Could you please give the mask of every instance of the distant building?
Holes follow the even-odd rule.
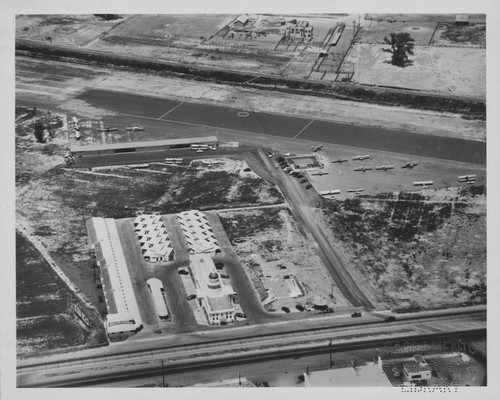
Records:
[[[430,380],[432,376],[432,372],[430,367],[422,356],[418,354],[414,356],[414,360],[410,362],[404,363],[404,366],[403,370],[405,378],[410,382],[420,382],[426,380]]]
[[[233,297],[235,294],[234,290],[230,284],[225,284],[217,271],[210,255],[200,254],[192,254],[190,257],[190,268],[192,272],[196,292],[197,300],[204,311],[209,323],[217,325],[235,321],[235,310],[233,304]]]
[[[237,30],[240,30],[246,27],[249,22],[249,18],[244,15],[241,15],[235,20],[231,23],[230,22],[230,27]]]
[[[469,20],[469,15],[465,14],[457,14],[455,20],[455,25],[462,26],[464,26],[469,25],[470,19]]]
[[[145,261],[154,263],[166,261],[172,261],[174,257],[174,250],[170,243],[165,225],[161,217],[157,215],[144,214],[134,218],[134,230],[139,240],[139,244]]]
[[[220,253],[221,251],[220,247],[216,239],[212,229],[204,213],[196,210],[192,210],[179,213],[177,217],[182,230],[190,252],[192,254],[196,254],[205,253],[214,255]]]
[[[308,21],[298,21],[295,19],[287,21],[285,28],[286,34],[288,36],[298,37],[300,38],[309,39],[313,37],[313,27],[309,25]]]
[[[382,359],[379,357],[378,361],[372,364],[361,366],[354,366],[346,368],[340,368],[304,373],[304,383],[306,387],[390,387],[392,386],[382,368]]]

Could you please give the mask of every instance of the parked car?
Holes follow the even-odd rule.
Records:
[[[222,278],[228,279],[230,277],[228,276],[230,275],[221,273],[220,276]]]
[[[242,238],[235,238],[233,241],[236,243],[242,243],[246,242],[246,240]]]
[[[363,315],[359,312],[355,312],[351,314],[352,319],[353,318],[360,317]]]
[[[245,172],[251,172],[251,168],[247,168],[249,167],[245,168],[242,170]]]
[[[214,264],[216,268],[216,269],[220,270],[224,268],[224,264],[222,262],[218,262]]]
[[[307,184],[305,187],[305,189],[309,189],[313,187],[312,186],[311,184]]]
[[[189,272],[186,270],[182,269],[178,271],[178,274],[185,275],[189,275]]]
[[[302,305],[298,304],[294,307],[301,312],[303,312],[305,309]]]
[[[285,312],[286,313],[290,313],[290,309],[288,307],[284,306],[280,308],[282,309],[281,310]]]
[[[238,312],[234,314],[236,315],[235,316],[239,318],[246,318],[246,315],[244,313]]]
[[[189,301],[197,298],[197,295],[196,294],[192,294],[188,296],[187,299]]]
[[[394,316],[387,316],[385,319],[386,322],[392,322],[396,320],[396,317]]]
[[[306,178],[302,178],[301,180],[300,178],[300,183],[306,183],[307,181],[307,179]]]

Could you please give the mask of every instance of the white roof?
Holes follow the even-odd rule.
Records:
[[[183,232],[191,253],[210,253],[220,249],[212,229],[205,215],[201,212],[196,210],[192,210],[177,214],[178,220]]]
[[[155,278],[150,278],[147,282],[150,288],[155,304],[157,311],[160,316],[168,316],[168,311],[161,291],[164,287],[161,281]]]
[[[105,265],[101,265],[101,268],[106,268],[110,280],[111,290],[106,292],[107,295],[112,295],[117,309],[118,318],[122,318],[124,315],[131,316],[134,321],[136,326],[140,326],[142,323],[134,291],[132,285],[126,262],[114,219],[96,218],[91,218],[96,234],[96,238],[100,245]],[[108,321],[115,319],[112,314],[108,314]]]
[[[392,386],[389,380],[381,368],[378,364],[370,364],[368,365],[333,369],[314,372],[310,372],[309,375],[305,374],[304,373],[306,386],[317,387],[390,387]]]

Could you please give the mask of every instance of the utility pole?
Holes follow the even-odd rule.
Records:
[[[164,362],[165,361],[161,360],[162,368],[162,387],[165,387],[165,381],[164,366]]]
[[[330,340],[329,343],[329,355],[330,365],[330,369],[332,368],[334,364],[332,358],[332,340]]]

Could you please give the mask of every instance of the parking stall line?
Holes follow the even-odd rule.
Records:
[[[184,104],[184,102],[181,102],[181,103],[177,105],[171,109],[161,116],[157,118],[159,120],[173,111],[177,108]]]

